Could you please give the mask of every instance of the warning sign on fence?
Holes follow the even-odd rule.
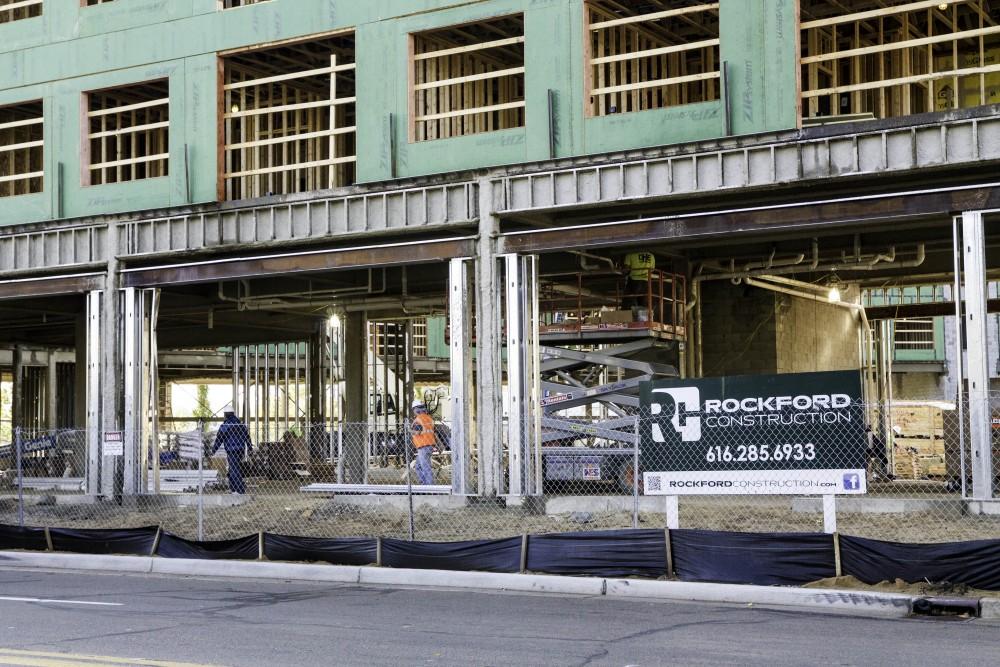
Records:
[[[867,437],[865,432],[866,416],[861,397],[860,373],[850,371],[646,382],[641,389],[642,409],[649,417],[640,421],[645,494],[655,495],[718,494],[860,494],[866,492]]]
[[[102,452],[103,456],[124,456],[124,433],[120,431],[113,431],[111,432],[104,432],[102,443]]]

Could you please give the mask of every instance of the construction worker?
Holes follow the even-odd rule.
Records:
[[[431,464],[431,458],[436,442],[434,422],[423,402],[417,398],[412,404],[413,420],[411,424],[412,438],[413,445],[416,451],[416,469],[419,485],[433,485],[433,472]]]
[[[632,307],[648,307],[646,296],[648,291],[648,284],[651,270],[656,268],[655,256],[649,252],[635,252],[626,255],[623,262],[625,267],[629,272],[625,290],[626,304]]]
[[[252,447],[251,437],[248,429],[232,411],[225,411],[224,420],[218,431],[212,452],[214,454],[222,447],[225,451],[227,456],[228,470],[228,480],[230,492],[234,494],[243,494],[247,491],[241,467],[244,457]]]

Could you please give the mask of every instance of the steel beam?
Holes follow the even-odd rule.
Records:
[[[459,238],[429,239],[416,243],[405,243],[335,249],[330,249],[223,259],[125,270],[123,280],[125,286],[159,286],[235,280],[272,275],[285,275],[332,270],[418,264],[443,261],[474,254],[474,239],[470,237]]]
[[[653,242],[688,241],[740,234],[748,235],[787,232],[803,233],[825,228],[875,222],[912,221],[950,215],[953,211],[966,209],[1000,207],[1000,184],[965,189],[937,191],[917,191],[869,197],[839,199],[723,211],[681,214],[660,217],[506,233],[501,237],[502,251],[509,253],[528,253],[572,249],[621,246],[625,238],[631,246]]]

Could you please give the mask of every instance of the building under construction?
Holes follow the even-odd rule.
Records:
[[[38,475],[80,477],[88,495],[161,492],[159,462],[175,420],[168,387],[193,381],[231,386],[230,402],[260,444],[309,430],[295,458],[304,484],[366,485],[369,469],[401,455],[401,426],[413,398],[424,399],[450,428],[448,493],[516,501],[545,493],[549,480],[607,478],[631,486],[638,385],[649,379],[863,369],[870,401],[985,396],[999,377],[996,279],[1000,278],[1000,178],[1000,3],[995,0],[636,0],[382,0],[193,0],[186,2],[0,0],[0,373],[5,387],[3,439],[77,429],[81,436],[31,453]],[[989,416],[973,409],[967,435],[973,452],[970,498],[993,496]],[[104,433],[123,433],[124,455],[107,456]]]

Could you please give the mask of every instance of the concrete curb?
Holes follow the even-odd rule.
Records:
[[[1000,619],[1000,598],[984,598],[980,600],[981,612],[980,618],[984,619],[990,619],[995,620]]]
[[[871,617],[908,617],[916,596],[861,591],[791,588],[760,586],[525,574],[512,574],[259,562],[24,552],[0,552],[0,567],[106,572],[147,573],[166,575],[346,583],[369,585],[610,597],[618,599],[659,600],[746,604],[770,607],[789,607]],[[1000,618],[1000,600],[983,600],[983,618]]]

